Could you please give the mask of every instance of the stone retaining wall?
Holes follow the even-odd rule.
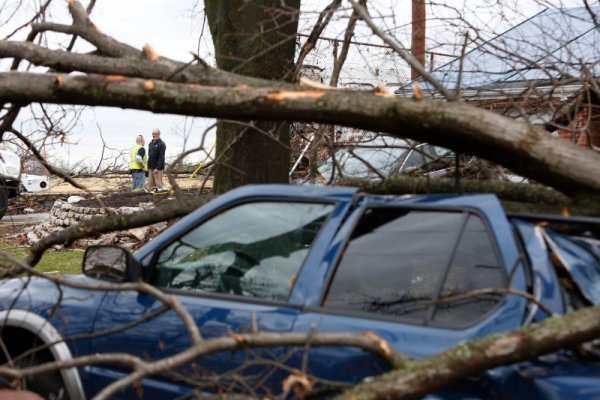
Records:
[[[30,245],[53,232],[59,231],[65,229],[73,224],[83,221],[89,220],[95,217],[112,214],[129,214],[153,208],[153,203],[140,203],[138,207],[103,208],[99,207],[84,207],[61,200],[56,200],[47,218],[39,224],[29,229],[27,236]],[[116,244],[128,248],[147,239],[149,234],[153,236],[159,231],[163,230],[167,225],[166,223],[159,223],[151,226],[104,234],[92,239],[85,239],[78,242],[84,246],[96,244]]]

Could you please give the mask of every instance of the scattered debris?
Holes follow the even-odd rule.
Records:
[[[0,235],[3,241],[19,246],[28,246],[53,232],[63,230],[75,223],[101,215],[116,214],[127,214],[152,208],[173,199],[169,194],[154,195],[150,193],[112,192],[107,194],[97,193],[88,193],[76,196],[56,193],[48,194],[27,194],[9,199],[9,209],[14,210],[12,214],[37,213],[48,213],[47,217],[40,223],[36,225],[8,223],[0,225]],[[115,244],[130,249],[136,249],[154,237],[168,226],[167,222],[163,222],[146,227],[134,228],[129,230],[104,234],[85,239],[79,240],[70,246],[74,248],[84,248],[90,245],[102,245]]]
[[[86,199],[80,196],[76,196],[74,195],[68,197],[67,202],[72,204],[77,203],[84,200]]]
[[[130,214],[154,207],[154,204],[150,202],[141,203],[136,207],[126,206],[117,208],[101,207],[88,207],[79,205],[80,201],[76,205],[66,201],[60,200],[56,200],[47,218],[39,224],[25,229],[27,239],[30,245],[31,245],[53,232],[62,230],[73,224],[83,221],[89,220],[95,217],[110,214]],[[145,241],[167,227],[167,223],[161,223],[150,226],[131,229],[114,233],[105,234],[89,239],[83,239],[78,241],[80,246],[86,246],[96,244],[116,244],[128,248]]]
[[[150,229],[150,227],[140,227],[136,228],[130,229],[126,232],[133,236],[140,241],[145,239],[147,236]]]

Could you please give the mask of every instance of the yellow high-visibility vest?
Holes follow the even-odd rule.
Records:
[[[131,155],[130,162],[130,169],[135,170],[146,169],[148,155],[147,152],[145,154],[143,158],[144,164],[139,163],[135,160],[138,154],[139,149],[143,147],[144,146],[138,145],[136,144],[131,150],[130,157]]]

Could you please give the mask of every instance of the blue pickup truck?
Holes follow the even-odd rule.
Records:
[[[412,358],[427,357],[467,340],[517,328],[548,318],[549,312],[558,314],[600,302],[600,223],[596,219],[550,218],[528,215],[507,215],[496,197],[490,194],[385,196],[360,193],[354,188],[259,185],[239,188],[217,198],[183,218],[133,255],[116,247],[92,247],[87,250],[81,275],[70,278],[76,287],[55,284],[45,279],[20,278],[0,282],[0,318],[4,364],[26,366],[102,353],[126,353],[153,361],[185,350],[192,343],[183,323],[173,311],[165,310],[162,303],[146,292],[82,289],[85,284],[109,288],[119,282],[141,280],[178,298],[191,315],[204,339],[242,332],[372,332],[384,339],[396,350]],[[112,397],[118,399],[185,399],[205,392],[259,394],[263,396],[282,392],[281,383],[293,367],[321,380],[321,395],[340,388],[335,382],[357,382],[390,369],[388,362],[357,348],[333,347],[248,349],[208,355],[186,365],[149,377]],[[567,350],[531,361],[487,371],[431,398],[600,398],[600,366],[593,342],[586,355]],[[24,384],[47,398],[88,399],[129,372],[127,365],[99,362],[85,366],[35,375]]]

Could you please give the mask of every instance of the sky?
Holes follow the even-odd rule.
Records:
[[[79,118],[75,124],[72,117],[65,119],[64,127],[69,129],[71,133],[64,143],[47,143],[46,150],[50,161],[67,166],[76,164],[97,165],[104,144],[114,150],[108,152],[113,161],[122,152],[133,146],[136,135],[143,134],[149,142],[152,128],[159,128],[167,145],[167,159],[173,159],[182,151],[199,145],[205,131],[214,121],[210,119],[192,118],[133,110],[101,107],[89,107],[82,110]],[[140,49],[148,42],[160,55],[184,62],[191,60],[190,50],[197,53],[210,62],[214,59],[208,27],[204,25],[202,0],[97,0],[91,18],[101,30],[119,40]],[[487,0],[442,0],[428,17],[440,17],[428,23],[428,48],[453,52],[452,46],[460,42],[460,37],[452,33],[453,16],[467,4],[470,11],[470,22],[491,32],[501,30],[541,9],[537,1],[504,0],[508,6],[501,15],[493,8],[497,1]],[[408,46],[411,0],[371,0],[371,13],[376,18],[384,29],[398,38],[402,45]],[[0,16],[0,36],[4,37],[6,33],[30,15],[30,11],[23,7],[8,19],[10,4],[16,4],[17,0],[7,0],[7,5]],[[300,23],[300,30],[308,32],[319,10],[330,1],[302,0],[304,16]],[[64,2],[58,1],[51,11],[50,21],[67,23],[71,21]],[[25,132],[34,132],[40,125],[32,120],[31,113],[25,112],[17,125]],[[347,18],[331,24],[325,36],[342,38]],[[361,41],[373,41],[370,29],[358,26],[355,39]],[[77,50],[87,51],[92,48],[79,38]],[[210,149],[214,140],[213,131],[205,139],[205,148]],[[196,163],[206,156],[197,154],[188,161]],[[341,15],[350,15],[347,8]],[[582,2],[570,1],[568,5]],[[50,47],[55,46],[50,37]],[[127,163],[127,158],[123,157],[123,163]],[[49,106],[52,111],[58,108]]]
[[[127,152],[134,144],[137,135],[143,134],[147,142],[151,140],[151,130],[158,127],[161,131],[161,137],[167,145],[167,159],[174,159],[184,148],[188,149],[199,145],[204,131],[215,120],[199,118],[187,118],[182,116],[165,114],[156,114],[144,111],[103,107],[87,107],[81,112],[79,122],[72,124],[72,118],[67,118],[64,125],[70,128],[71,133],[66,139],[65,143],[47,143],[46,149],[48,160],[63,166],[71,166],[75,164],[96,166],[102,153],[103,143],[116,151],[105,150],[105,154],[115,158],[123,151]],[[202,18],[195,17],[192,9],[193,1],[171,0],[128,0],[124,1],[108,0],[98,0],[92,14],[92,19],[103,32],[140,49],[148,42],[161,55],[178,60],[187,61],[191,60],[190,51],[198,52],[198,38],[202,29]],[[52,21],[70,22],[65,2],[59,0],[52,14]],[[37,127],[29,112],[23,112],[17,125],[25,132],[33,132]],[[205,140],[205,147],[209,150],[214,140],[214,132]],[[86,51],[92,48],[79,38],[79,50]],[[198,153],[189,160],[196,163],[206,156]],[[25,18],[29,13],[24,10],[18,12]],[[127,163],[128,154],[121,164]],[[51,110],[57,107],[48,106]],[[4,36],[5,29],[0,32]]]

